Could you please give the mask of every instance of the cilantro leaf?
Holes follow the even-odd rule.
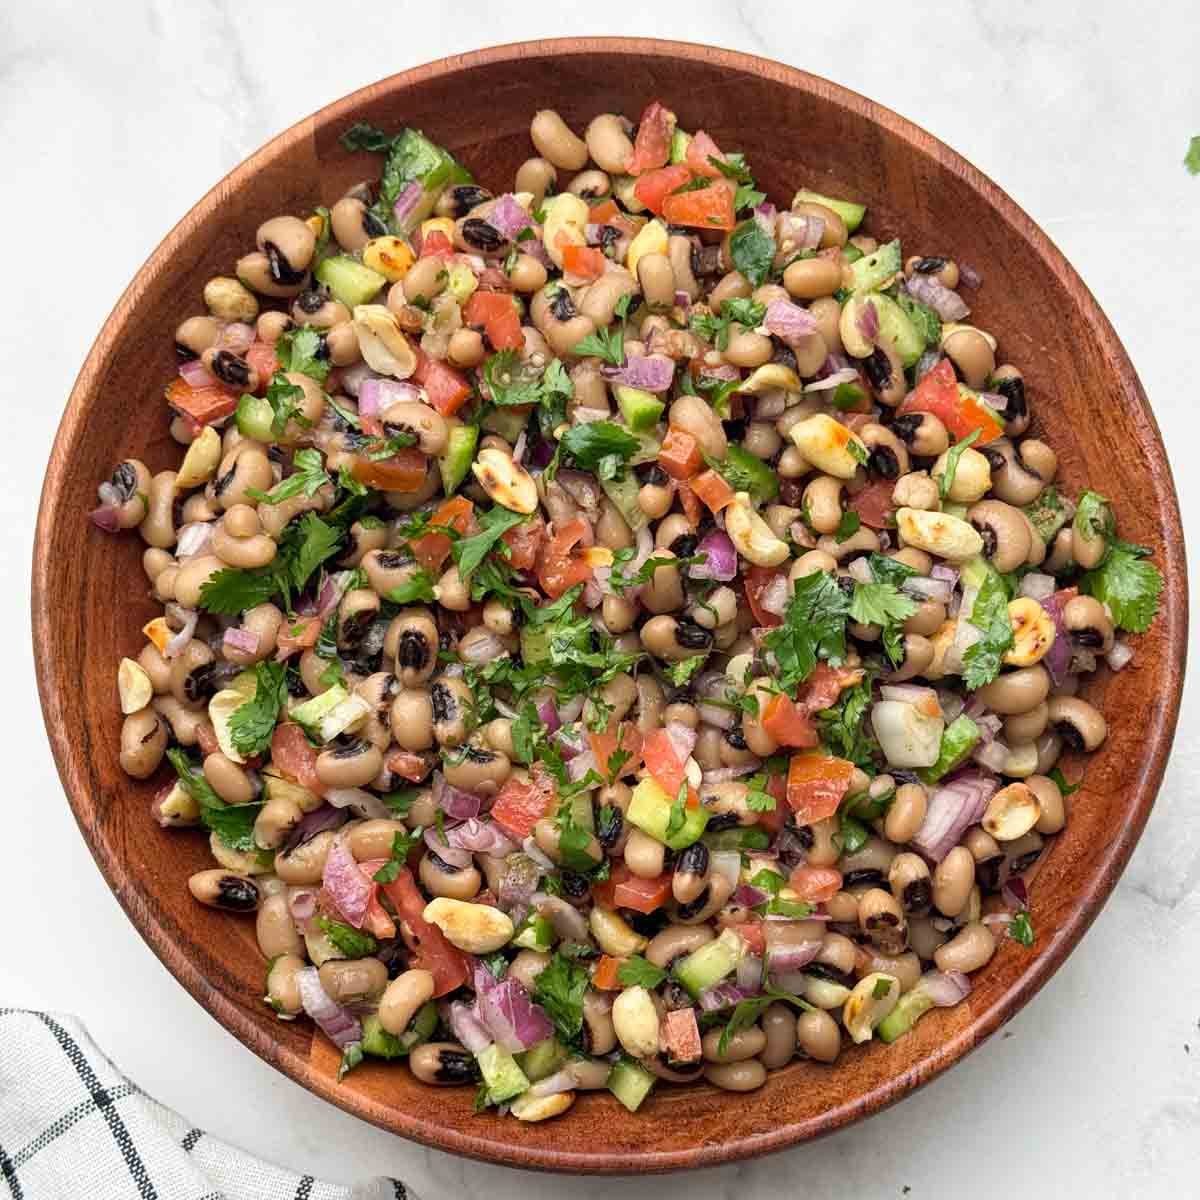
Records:
[[[382,801],[389,809],[394,816],[401,819],[407,817],[412,806],[421,795],[421,789],[414,787],[410,787],[387,793],[380,797]]]
[[[527,520],[526,514],[518,513],[496,505],[478,518],[480,532],[470,537],[460,538],[452,545],[452,556],[462,579],[466,582],[506,531]]]
[[[392,136],[365,121],[360,121],[355,123],[342,133],[339,138],[340,143],[348,150],[363,150],[371,152],[386,153],[392,144]]]
[[[225,568],[216,572],[202,585],[199,606],[209,612],[227,615],[235,615],[266,602],[280,591],[279,579],[275,571],[268,567],[249,570]]]
[[[796,580],[794,592],[785,612],[783,623],[765,636],[763,644],[774,657],[778,670],[777,680],[785,691],[792,692],[811,674],[819,658],[838,666],[844,659],[846,652],[845,623],[850,610],[850,599],[826,572],[816,572]]]
[[[683,828],[686,820],[686,805],[688,797],[688,785],[686,778],[681,784],[678,792],[673,802],[669,813],[666,832],[668,838]]]
[[[1068,783],[1061,769],[1056,766],[1049,771],[1047,775],[1058,787],[1061,794],[1065,797],[1070,795],[1079,790],[1082,785],[1082,781],[1074,784]]]
[[[1029,912],[1024,909],[1019,909],[1013,916],[1008,927],[1008,932],[1013,939],[1026,948],[1031,947],[1036,939]]]
[[[347,1043],[344,1049],[336,1077],[339,1082],[349,1073],[360,1065],[364,1059],[364,1052],[360,1041]]]
[[[198,805],[203,823],[232,849],[240,851],[254,851],[259,849],[253,837],[254,823],[262,807],[260,802],[237,805],[226,805],[208,782],[200,767],[192,763],[185,751],[178,747],[167,750],[167,757],[176,772],[182,787]]]
[[[376,939],[371,935],[360,931],[349,925],[322,915],[317,918],[318,925],[337,949],[348,958],[361,958],[374,953],[378,947]]]
[[[533,993],[535,1001],[540,1004],[554,1024],[561,1039],[568,1044],[577,1041],[582,1028],[584,996],[590,983],[589,972],[558,950],[549,964],[536,976]]]
[[[806,1011],[814,1011],[814,1006],[805,1000],[767,983],[764,995],[743,999],[735,1007],[718,1044],[718,1054],[723,1055],[727,1048],[730,1040],[737,1032],[755,1023],[773,1002],[781,1001]]]
[[[902,643],[904,622],[918,610],[916,602],[903,594],[891,583],[856,583],[850,609],[850,619],[862,624],[876,625],[881,628],[885,650],[894,665],[899,665],[903,659]]]
[[[752,329],[760,325],[765,316],[767,306],[747,298],[732,298],[722,302],[719,316],[702,312],[694,313],[689,321],[692,331],[712,342],[717,349],[723,351],[728,348],[731,324],[735,322],[746,328]]]
[[[409,854],[414,847],[423,841],[423,829],[418,826],[410,832],[396,831],[393,837],[390,859],[372,876],[375,881],[381,883],[390,883],[396,879]]]
[[[539,404],[541,397],[542,372],[532,365],[523,363],[515,350],[500,350],[488,358],[483,367],[482,373],[493,403],[501,407]]]
[[[667,668],[666,673],[673,686],[677,688],[684,687],[692,677],[697,674],[707,660],[707,656],[700,655],[692,657],[673,664]]]
[[[287,696],[285,663],[266,660],[255,667],[256,689],[254,697],[234,710],[229,719],[229,730],[231,741],[240,754],[249,757],[264,752],[269,746],[278,716]]]
[[[324,336],[319,330],[307,325],[299,328],[286,330],[275,343],[275,353],[283,371],[291,371],[304,374],[323,384],[329,375],[331,368]]]
[[[621,366],[625,360],[624,343],[624,329],[616,327],[602,327],[576,344],[571,352],[581,357],[596,356],[615,366]]]
[[[266,493],[254,488],[247,489],[251,497],[269,505],[275,505],[303,493],[310,498],[323,486],[332,482],[325,470],[321,454],[317,450],[309,448],[296,451],[293,460],[293,473]]]
[[[853,688],[845,689],[834,706],[817,714],[822,743],[833,755],[847,760],[864,769],[873,769],[875,744],[868,723],[864,719],[866,709],[871,700],[871,678],[868,676]]]
[[[1080,589],[1108,606],[1115,624],[1123,630],[1140,633],[1148,629],[1158,611],[1164,580],[1158,569],[1144,558],[1151,552],[1144,547],[1114,540],[1099,567],[1084,574],[1080,581]]]
[[[959,461],[964,451],[979,438],[981,430],[977,428],[964,438],[958,441],[947,450],[944,470],[938,481],[940,498],[944,500],[948,497],[953,486]]]
[[[736,225],[729,238],[729,251],[734,268],[744,276],[753,288],[761,286],[769,276],[776,249],[774,240],[753,217]]]
[[[279,547],[289,572],[291,585],[297,591],[301,591],[313,573],[325,561],[339,551],[341,544],[341,531],[310,512],[303,514],[299,522],[293,522],[286,529]]]
[[[419,603],[431,603],[435,599],[433,578],[429,571],[421,568],[403,583],[387,592],[385,598],[395,604],[404,605]]]
[[[973,691],[995,679],[999,673],[1004,653],[1013,646],[1013,635],[1008,610],[1009,597],[1003,579],[990,570],[977,595],[968,618],[969,622],[982,632],[981,639],[969,647],[963,658],[963,678],[966,688]]]
[[[673,556],[651,555],[633,574],[626,574],[620,568],[620,564],[614,564],[609,581],[614,591],[620,594],[631,588],[649,583],[658,569],[665,566],[674,566],[681,570],[693,565],[707,562],[707,553],[699,553],[681,559]]]
[[[633,955],[620,965],[617,974],[618,981],[626,987],[641,986],[649,990],[653,990],[666,979],[668,973],[640,955]]]
[[[858,513],[851,509],[847,509],[843,513],[834,535],[836,541],[840,544],[852,537],[858,532],[861,526],[861,519]]]
[[[1200,174],[1200,136],[1193,136],[1189,142],[1188,149],[1184,159],[1184,164],[1189,173],[1193,175]]]
[[[640,448],[641,443],[627,430],[611,421],[595,421],[573,426],[565,432],[560,442],[563,452],[571,457],[578,467],[585,470],[595,470],[602,460],[614,455],[624,463]]]
[[[282,435],[289,420],[293,420],[302,428],[308,428],[311,424],[295,401],[303,399],[303,389],[287,380],[282,371],[276,371],[269,382],[264,397],[273,413],[270,428],[273,436],[278,437]],[[256,402],[254,397],[244,397],[243,402]]]
[[[1107,539],[1111,538],[1114,528],[1112,515],[1107,498],[1089,489],[1084,491],[1077,503],[1072,530],[1086,542],[1094,541],[1097,537]]]
[[[882,583],[888,583],[898,588],[908,579],[918,574],[916,570],[901,561],[873,551],[868,558],[868,563],[875,581]]]
[[[923,337],[926,347],[936,347],[940,344],[942,324],[935,310],[914,298],[904,290],[900,290],[896,297],[897,302],[905,314]]]

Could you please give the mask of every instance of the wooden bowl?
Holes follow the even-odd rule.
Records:
[[[196,999],[253,1051],[313,1091],[369,1121],[430,1146],[518,1167],[601,1173],[660,1171],[717,1164],[787,1147],[838,1128],[894,1102],[962,1057],[1025,1005],[1074,947],[1114,887],[1149,814],[1170,747],[1182,685],[1187,616],[1184,552],[1176,498],[1158,429],[1127,355],[1087,288],[1042,231],[996,186],[938,140],[884,108],[822,79],[759,58],[698,46],[638,39],[579,39],[494,48],[420,67],[355,93],[279,135],[199,201],[140,270],[104,326],[74,387],[49,463],[35,542],[33,620],[42,706],[62,781],[84,836],[109,884],[149,945]],[[539,1126],[472,1111],[473,1088],[429,1091],[398,1066],[368,1064],[337,1084],[335,1053],[307,1022],[281,1024],[261,1001],[263,968],[251,923],[203,909],[190,898],[184,880],[211,860],[202,836],[162,832],[147,814],[155,783],[133,783],[119,770],[115,664],[143,644],[139,629],[157,611],[146,597],[139,538],[102,535],[86,521],[98,484],[124,456],[142,457],[154,471],[178,464],[179,450],[168,438],[161,389],[175,372],[171,333],[179,320],[200,310],[203,282],[230,269],[265,217],[330,203],[359,179],[378,176],[379,159],[343,150],[337,136],[355,120],[420,127],[461,157],[484,183],[503,191],[530,150],[528,128],[534,110],[553,106],[578,130],[598,111],[637,113],[655,96],[674,106],[685,129],[705,128],[723,145],[743,149],[772,200],[786,205],[798,185],[869,202],[868,230],[879,236],[903,235],[905,250],[946,253],[978,269],[985,286],[969,295],[978,324],[998,335],[1004,358],[1024,370],[1037,426],[1060,454],[1060,475],[1071,491],[1090,482],[1113,499],[1122,536],[1151,546],[1167,580],[1162,613],[1123,674],[1089,682],[1088,693],[1111,720],[1107,744],[1087,762],[1084,787],[1071,801],[1071,821],[1048,854],[1031,900],[1038,942],[1029,951],[1006,939],[964,1005],[928,1015],[897,1044],[846,1050],[835,1068],[796,1062],[748,1097],[703,1087],[663,1088],[634,1116],[606,1093],[582,1094],[568,1116]]]

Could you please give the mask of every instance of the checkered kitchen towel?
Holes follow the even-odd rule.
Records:
[[[352,1189],[334,1185],[269,1165],[196,1129],[175,1112],[159,1104],[126,1078],[94,1043],[81,1022],[71,1016],[0,1008],[0,1200],[269,1200],[418,1200],[399,1181],[377,1178]]]

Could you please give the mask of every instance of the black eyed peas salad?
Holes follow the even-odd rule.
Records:
[[[215,865],[188,880],[199,903],[256,916],[266,1001],[284,1021],[308,1017],[343,1051],[343,1072],[370,1058],[402,1060],[426,1084],[476,1086],[478,1102],[535,1122],[567,1111],[581,1089],[606,1089],[633,1111],[660,1080],[749,1092],[797,1056],[832,1065],[848,1044],[901,1039],[928,1009],[958,1004],[1002,941],[1034,942],[1026,877],[1069,816],[1060,751],[1094,751],[1106,739],[1105,717],[1077,692],[1086,672],[1129,663],[1125,634],[1149,627],[1163,583],[1143,548],[1121,541],[1106,497],[1057,487],[1055,450],[1039,437],[1020,370],[998,358],[997,338],[967,321],[977,277],[933,245],[914,255],[860,232],[864,204],[801,188],[782,210],[756,189],[749,164],[654,101],[637,121],[601,113],[580,137],[550,110],[532,118],[533,156],[498,195],[421,132],[353,126],[344,144],[382,157],[382,175],[309,214],[277,215],[174,335],[181,364],[165,395],[182,462],[157,474],[129,459],[101,486],[92,521],[107,533],[137,527],[159,615],[118,671],[122,767],[137,780],[173,768],[152,809],[162,827],[206,829]]]

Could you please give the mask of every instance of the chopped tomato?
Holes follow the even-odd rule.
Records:
[[[686,518],[693,529],[697,528],[703,515],[700,501],[688,481],[676,481],[675,490]]]
[[[620,215],[617,205],[610,197],[590,207],[588,217],[588,224],[605,224]]]
[[[758,627],[769,628],[782,624],[782,617],[763,608],[761,604],[762,595],[775,579],[785,573],[777,569],[754,565],[743,574],[743,579],[747,600]]]
[[[394,921],[381,904],[378,898],[378,887],[373,878],[374,874],[388,861],[380,859],[359,863],[360,868],[367,879],[371,881],[372,893],[361,929],[380,940],[393,939],[397,933]]]
[[[860,491],[849,497],[848,508],[858,514],[861,523],[874,529],[884,529],[892,526],[895,507],[893,502],[894,480],[880,479],[870,483]]]
[[[220,746],[214,728],[210,721],[204,720],[196,728],[197,741],[203,756],[205,757],[220,750]]]
[[[385,894],[395,908],[400,920],[400,932],[411,955],[410,966],[430,971],[434,978],[434,997],[443,996],[463,985],[471,976],[471,961],[467,955],[452,945],[438,927],[424,920],[423,913],[426,903],[409,868],[401,867],[395,880],[382,886]]]
[[[588,738],[600,773],[606,776],[618,778],[633,773],[641,765],[643,741],[641,733],[632,722],[625,721],[619,724],[616,733],[606,730],[598,733],[589,731]],[[619,749],[625,757],[619,764],[609,765]]]
[[[724,180],[720,180],[703,189],[667,195],[663,201],[662,215],[669,223],[706,229],[732,230],[736,223],[734,204],[734,189]]]
[[[281,627],[281,632],[277,638],[276,661],[283,661],[299,650],[308,649],[315,645],[319,637],[322,623],[318,617],[305,617],[290,622],[286,621]]]
[[[666,199],[678,188],[688,183],[692,176],[688,167],[680,164],[649,171],[638,178],[634,188],[635,195],[654,215],[662,215]]]
[[[952,365],[948,359],[943,359],[935,368],[926,374],[902,402],[897,410],[898,415],[916,412],[928,412],[938,417],[956,442],[979,429],[976,447],[994,440],[1004,433],[1000,423],[988,408],[972,394],[964,394],[958,383]]]
[[[690,1007],[673,1010],[665,1014],[662,1027],[662,1042],[667,1063],[687,1064],[700,1063],[703,1050],[695,1009]]]
[[[444,362],[418,352],[418,361],[412,377],[413,381],[425,389],[428,402],[438,413],[445,417],[454,415],[470,395],[471,387],[465,376]]]
[[[821,661],[816,667],[799,690],[796,703],[799,708],[808,713],[814,713],[830,707],[836,702],[842,690],[857,685],[863,677],[862,669],[835,668]]]
[[[765,950],[765,928],[762,921],[743,921],[727,926],[733,929],[744,942],[750,954],[762,956]]]
[[[524,345],[520,318],[512,297],[506,293],[475,291],[463,311],[463,320],[467,325],[482,326],[488,339],[496,350],[521,349]]]
[[[453,244],[444,232],[434,229],[423,237],[420,249],[420,257],[425,258],[434,256],[446,259],[452,258],[455,252]]]
[[[511,293],[513,289],[511,279],[500,267],[488,266],[478,276],[478,290]]]
[[[563,267],[565,272],[582,279],[594,280],[605,273],[607,260],[601,251],[593,247],[581,246],[572,243],[563,248]]]
[[[551,598],[557,598],[574,586],[591,578],[592,569],[582,557],[572,555],[573,547],[587,534],[588,526],[582,518],[575,518],[557,531],[551,542],[543,545],[537,571],[542,588]]]
[[[849,787],[855,768],[853,763],[839,758],[812,752],[794,755],[789,764],[787,787],[787,800],[794,813],[796,825],[808,825],[834,814]]]
[[[766,792],[775,799],[776,803],[774,808],[757,814],[757,824],[769,833],[774,834],[784,827],[787,815],[784,807],[786,799],[786,774],[768,774]]]
[[[814,723],[806,712],[798,708],[786,694],[777,693],[767,701],[761,719],[762,728],[781,746],[811,750],[819,741]]]
[[[626,960],[622,957],[616,957],[605,954],[600,957],[592,973],[591,980],[591,986],[599,990],[609,991],[621,989],[622,985],[619,980],[618,975],[620,968]]]
[[[721,475],[709,468],[693,478],[690,482],[690,488],[714,514],[726,507],[733,501],[734,491]]]
[[[291,722],[286,722],[276,727],[272,736],[270,757],[272,765],[282,774],[301,786],[318,795],[324,794],[325,789],[316,771],[317,752],[299,725]]]
[[[702,456],[699,444],[694,436],[681,430],[670,429],[663,441],[658,456],[659,465],[670,475],[677,480],[686,480],[697,474],[703,464]]]
[[[425,755],[404,750],[395,750],[388,754],[385,764],[389,771],[410,782],[421,782],[428,776],[433,764],[433,759]]]
[[[387,459],[372,461],[363,457],[356,457],[351,468],[352,476],[361,483],[378,490],[402,493],[416,492],[424,483],[428,469],[429,459],[414,447],[404,447]]]
[[[646,738],[643,747],[643,756],[646,768],[656,783],[673,798],[678,794],[679,789],[685,778],[685,763],[679,757],[675,746],[666,728],[659,728]]]
[[[819,903],[829,900],[841,890],[843,880],[842,873],[836,869],[801,865],[794,869],[789,879],[789,887],[796,892],[800,899],[809,903]]]
[[[448,534],[439,532],[429,532],[409,544],[415,559],[427,570],[439,571],[451,551],[452,541]],[[442,504],[434,513],[430,522],[431,526],[454,529],[460,536],[467,532],[473,509],[472,501],[462,496],[454,496]]]
[[[632,175],[640,175],[647,170],[663,166],[668,161],[672,138],[676,124],[676,115],[655,99],[644,110],[639,123],[633,153],[626,165],[626,171]]]
[[[724,156],[715,142],[704,130],[697,130],[689,143],[685,162],[697,174],[718,178],[724,174],[709,160],[713,157],[724,162]]]
[[[628,878],[618,882],[614,889],[614,900],[616,908],[624,908],[645,914],[653,912],[665,905],[671,897],[672,885],[670,873],[665,872],[655,879],[646,879],[630,874]]]
[[[256,373],[258,380],[257,392],[264,392],[271,377],[280,367],[273,344],[262,342],[253,342],[247,350],[244,356],[249,365]]]
[[[545,538],[545,526],[540,517],[535,517],[514,527],[502,534],[502,540],[509,548],[511,555],[508,561],[515,570],[527,570],[535,565],[540,547]]]
[[[193,433],[198,433],[201,428],[225,418],[237,408],[238,397],[223,387],[218,386],[192,387],[181,378],[175,378],[166,389],[166,402],[188,421]]]
[[[555,799],[552,789],[539,780],[522,781],[515,776],[510,776],[501,789],[491,810],[492,819],[507,833],[520,840],[530,836],[537,821],[549,815],[553,811]]]

